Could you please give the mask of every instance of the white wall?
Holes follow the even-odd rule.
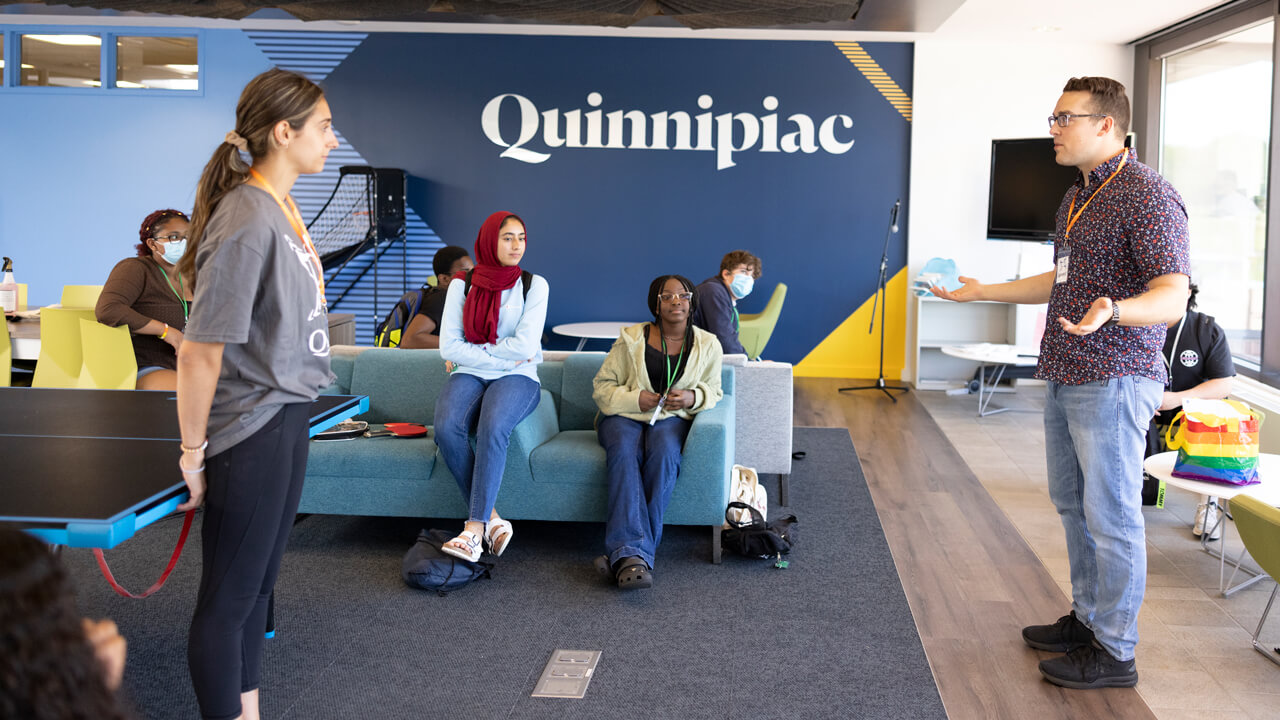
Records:
[[[908,260],[909,279],[914,277],[931,257],[954,258],[960,273],[988,282],[1000,282],[1017,276],[1020,260],[1024,270],[1033,273],[1052,269],[1051,246],[1024,242],[992,241],[985,238],[991,139],[1047,136],[1046,116],[1050,115],[1066,81],[1073,76],[1100,75],[1116,78],[1131,88],[1133,49],[1123,45],[1090,45],[1057,43],[1029,35],[1011,42],[1007,37],[981,36],[950,37],[944,34],[918,37],[915,47],[909,217],[911,232]],[[907,359],[913,357],[914,301],[908,297]],[[904,369],[904,378],[912,377],[910,367]]]

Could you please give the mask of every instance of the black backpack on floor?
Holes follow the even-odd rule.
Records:
[[[490,578],[490,570],[495,566],[491,563],[466,561],[443,553],[441,547],[456,535],[437,529],[421,531],[416,542],[409,550],[402,562],[402,577],[409,586],[421,589],[432,590],[442,595],[481,578]]]

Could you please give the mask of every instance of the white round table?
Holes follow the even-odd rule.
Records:
[[[945,346],[939,348],[944,355],[979,362],[978,413],[979,417],[1017,409],[1005,407],[988,408],[992,396],[1006,369],[1011,366],[1020,367],[1031,367],[1037,364],[1038,348],[986,343]],[[991,368],[989,376],[987,368]]]
[[[616,321],[596,321],[562,324],[552,327],[553,332],[564,336],[580,338],[576,351],[581,351],[588,339],[607,339],[612,340],[618,337],[621,329],[637,323],[632,322]]]
[[[1168,485],[1199,494],[1218,498],[1223,503],[1223,509],[1229,511],[1229,500],[1240,495],[1248,495],[1273,506],[1280,507],[1280,454],[1259,453],[1259,484],[1239,486],[1181,478],[1172,475],[1177,454],[1176,450],[1152,455],[1144,461],[1144,468],[1149,475],[1163,481]],[[1255,574],[1236,563],[1237,569],[1250,574],[1251,578],[1237,585],[1228,587],[1224,576],[1227,535],[1222,533],[1223,549],[1216,553],[1208,544],[1212,528],[1205,528],[1201,538],[1202,547],[1206,552],[1220,559],[1220,592],[1225,596],[1265,578],[1265,574]],[[1224,522],[1226,514],[1220,513],[1218,523]]]

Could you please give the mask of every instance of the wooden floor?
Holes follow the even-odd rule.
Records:
[[[826,379],[798,378],[795,383],[795,426],[848,427],[865,474],[944,705],[950,718],[1155,718],[1136,690],[1065,691],[1042,680],[1036,662],[1053,656],[1025,647],[1019,633],[1024,625],[1053,622],[1071,608],[1063,590],[996,503],[913,392],[899,393],[896,405],[879,392],[838,393],[838,387],[865,383]]]

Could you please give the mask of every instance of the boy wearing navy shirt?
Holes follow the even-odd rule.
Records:
[[[754,281],[762,275],[762,261],[746,250],[735,250],[725,255],[722,260],[719,274],[708,278],[694,288],[697,299],[691,319],[694,326],[713,333],[719,338],[724,354],[747,354],[739,338],[739,316],[736,306],[737,301],[747,296],[753,288]]]

